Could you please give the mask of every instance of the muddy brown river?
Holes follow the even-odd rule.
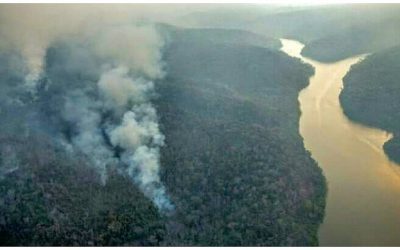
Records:
[[[315,75],[311,78],[308,86],[299,93],[299,101],[302,114],[300,120],[299,130],[304,140],[304,147],[311,152],[312,156],[323,170],[328,186],[327,203],[324,221],[319,230],[319,241],[321,246],[378,246],[395,245],[400,246],[400,166],[390,161],[384,153],[382,146],[392,135],[379,129],[371,128],[351,122],[343,113],[339,100],[339,95],[343,87],[342,80],[352,65],[360,61],[365,56],[358,56],[332,63],[326,64],[302,57],[300,53],[304,45],[296,41],[281,39],[283,46],[281,50],[291,56],[299,58],[315,67]]]

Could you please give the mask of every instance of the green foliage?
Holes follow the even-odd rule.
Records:
[[[400,163],[400,89],[399,81],[400,76],[400,47],[395,47],[369,56],[359,64],[353,66],[344,79],[344,89],[339,97],[345,113],[352,120],[371,126],[380,128],[393,133],[394,137],[384,145],[384,149],[391,160]]]
[[[263,245],[318,245],[317,231],[323,217],[326,187],[321,171],[305,149],[298,131],[299,110],[297,98],[299,91],[307,85],[312,69],[298,60],[288,57],[284,53],[267,49],[259,44],[263,39],[252,36],[250,40],[242,39],[249,34],[209,30],[203,32],[211,37],[200,37],[197,30],[186,33],[182,29],[165,49],[166,78],[156,83],[158,96],[154,102],[160,119],[160,128],[166,137],[166,144],[161,151],[161,178],[176,209],[170,214],[161,214],[130,180],[111,168],[106,183],[102,184],[98,174],[82,154],[66,150],[65,145],[59,145],[51,133],[40,134],[48,128],[27,129],[30,124],[12,120],[17,109],[11,106],[2,113],[10,125],[2,126],[0,139],[0,245],[168,245],[230,246]],[[83,64],[89,64],[84,74],[76,74],[75,64],[65,72],[63,67],[52,62],[61,48],[48,49],[46,66],[63,87],[88,81],[95,84],[98,73],[97,61],[85,54]],[[43,104],[49,123],[60,124],[51,118],[60,110],[56,105]],[[72,52],[81,55],[85,50],[76,51],[71,48],[62,53],[67,61]],[[50,91],[47,97],[53,103],[61,103]],[[241,37],[238,42],[229,41]],[[275,45],[275,39],[267,47]]]
[[[18,169],[8,172],[0,181],[0,245],[7,245],[150,245],[158,245],[165,233],[163,223],[156,208],[129,180],[114,172],[110,173],[107,183],[102,185],[94,169],[86,165],[85,160],[77,156],[73,159],[61,151],[43,137],[29,137],[27,142],[13,138],[6,138],[2,137],[0,141],[1,153],[6,152],[8,148],[14,152],[19,160],[12,163]]]
[[[161,129],[166,134],[166,145],[162,150],[163,180],[176,207],[176,213],[168,219],[166,244],[171,245],[229,246],[248,245],[318,245],[317,230],[322,220],[325,202],[325,182],[320,170],[305,150],[298,129],[299,110],[297,99],[298,92],[305,87],[312,72],[311,68],[283,54],[258,47],[208,43],[208,44],[180,41],[171,44],[166,51],[167,77],[157,84],[157,91],[160,95],[156,103],[160,118]]]

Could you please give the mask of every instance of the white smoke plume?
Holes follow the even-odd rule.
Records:
[[[97,54],[123,65],[139,74],[143,74],[152,79],[159,78],[163,76],[162,68],[161,55],[160,50],[154,48],[162,48],[164,44],[163,41],[155,30],[146,26],[141,25],[139,26],[126,26],[115,27],[111,27],[97,37],[94,46]]]
[[[90,99],[83,92],[76,92],[67,98],[66,101],[63,115],[66,120],[76,125],[79,132],[76,136],[72,138],[72,145],[77,149],[90,157],[97,169],[104,184],[107,177],[107,166],[110,164],[115,164],[116,160],[113,156],[113,152],[109,150],[105,144],[100,126],[101,120],[101,115],[99,111],[100,104]]]
[[[108,126],[107,133],[111,142],[114,147],[118,146],[124,150],[120,158],[128,167],[125,172],[132,177],[146,195],[152,198],[156,205],[162,209],[170,210],[174,207],[167,198],[164,187],[161,184],[159,176],[159,147],[164,145],[164,138],[159,129],[156,111],[149,101],[149,95],[153,90],[154,86],[153,82],[140,78],[134,79],[128,76],[129,70],[125,67],[118,67],[104,73],[99,80],[98,85],[107,107],[115,110],[115,113],[120,113],[121,108],[127,107],[120,124],[112,124]]]
[[[164,145],[164,137],[159,129],[157,113],[151,103],[151,95],[154,90],[154,80],[164,77],[161,49],[165,43],[152,24],[152,20],[148,18],[141,7],[130,8],[118,7],[111,10],[106,6],[92,7],[74,5],[57,7],[53,6],[13,5],[9,6],[0,6],[0,49],[16,49],[25,59],[27,68],[26,79],[27,91],[34,92],[38,90],[37,83],[44,72],[46,51],[54,42],[70,39],[76,39],[88,45],[103,63],[103,71],[96,86],[98,96],[95,95],[84,86],[79,90],[73,91],[64,97],[65,101],[62,116],[64,120],[74,125],[76,131],[69,142],[74,150],[84,153],[92,161],[105,182],[108,166],[119,166],[124,173],[130,176],[147,197],[151,198],[160,210],[172,210],[173,206],[168,198],[159,176],[160,164],[159,148]],[[122,152],[116,157],[114,150],[118,147]]]
[[[148,98],[149,92],[153,90],[154,87],[153,82],[146,80],[142,78],[138,78],[134,80],[128,76],[129,69],[125,67],[119,67],[110,70],[104,73],[101,77],[98,83],[98,86],[108,105],[106,106],[113,108],[119,109],[120,108],[124,108],[130,101],[138,103],[146,102]]]
[[[121,157],[122,161],[128,165],[127,173],[136,180],[146,196],[152,197],[155,203],[159,207],[171,210],[172,206],[170,202],[166,197],[164,187],[160,185],[159,170],[159,146],[164,145],[164,136],[160,133],[157,122],[156,110],[148,103],[135,106],[129,111],[124,114],[123,121],[121,125],[110,130],[110,135],[111,141],[114,146],[120,146],[126,150]]]

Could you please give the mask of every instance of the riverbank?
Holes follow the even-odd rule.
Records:
[[[400,88],[398,81],[400,74],[399,70],[400,64],[400,46],[368,56],[362,63],[355,66],[349,74],[344,79],[345,88],[340,95],[340,100],[347,117],[356,122],[370,126],[380,128],[389,131],[393,134],[393,138],[386,142],[384,146],[385,152],[390,159],[400,165]]]
[[[352,122],[345,116],[339,101],[339,95],[343,87],[342,80],[352,65],[357,63],[364,57],[358,56],[328,64],[321,63],[301,56],[302,44],[295,41],[282,40],[283,45],[282,50],[289,55],[301,59],[315,68],[315,75],[311,77],[309,86],[301,91],[299,95],[300,108],[302,112],[299,129],[304,141],[305,148],[310,151],[312,156],[323,170],[328,183],[327,203],[324,222],[319,231],[319,240],[321,245],[330,246],[336,245],[343,246],[363,246],[400,245],[400,240],[397,235],[400,230],[400,203],[398,199],[400,192],[400,178],[395,165],[385,155],[382,148],[383,144],[388,140],[390,135],[386,132],[378,129],[369,128]]]

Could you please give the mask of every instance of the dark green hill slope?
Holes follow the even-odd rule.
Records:
[[[359,64],[355,65],[344,79],[345,87],[340,96],[340,100],[342,104],[345,114],[351,119],[355,121],[386,130],[394,134],[394,138],[384,145],[384,149],[390,159],[400,163],[400,69],[400,47],[395,47],[369,56]]]
[[[42,123],[38,118],[42,106],[56,111],[56,103],[62,103],[60,96],[65,91],[60,91],[55,81],[50,89],[56,90],[35,101],[20,93],[24,83],[24,69],[18,56],[0,54],[1,69],[0,84],[0,113],[2,118],[0,124],[0,246],[65,246],[76,245],[83,246],[94,245],[98,246],[117,245],[159,245],[165,234],[164,223],[156,207],[129,179],[111,169],[106,186],[102,184],[98,173],[83,154],[69,152],[56,135],[52,122],[59,112],[47,112]],[[66,65],[60,57],[61,51],[53,47],[53,60],[47,60],[47,73],[56,75],[69,83],[73,82],[77,84],[92,80],[87,67]],[[81,51],[75,51],[76,55],[67,49],[67,59],[79,54],[83,59],[86,55]]]
[[[167,146],[162,149],[162,161],[164,181],[178,210],[168,226],[168,244],[199,245],[314,245],[318,243],[317,230],[323,216],[325,189],[324,179],[320,170],[305,150],[298,129],[299,111],[297,99],[298,92],[307,85],[312,69],[299,61],[288,57],[282,53],[258,47],[215,43],[198,43],[177,41],[172,43],[166,51],[167,77],[157,85],[160,96],[157,103],[162,129],[165,133]]]
[[[86,165],[85,159],[75,155],[74,159],[63,152],[62,148],[56,147],[44,137],[31,136],[27,138],[6,137],[0,136],[0,161],[3,172],[0,181],[0,245],[37,246],[55,246],[76,245],[80,246],[95,245],[99,246],[110,245],[158,245],[165,234],[165,228],[156,208],[128,179],[116,173],[111,173],[105,186],[100,183],[98,174],[91,167]]]
[[[101,69],[101,63],[84,44],[62,43],[53,44],[47,51],[44,74],[36,99],[23,91],[25,71],[18,56],[1,55],[0,62],[3,70],[0,76],[0,110],[2,117],[0,124],[0,245],[230,245],[314,245],[318,243],[317,230],[322,220],[325,203],[325,182],[320,170],[305,150],[298,129],[299,111],[297,99],[298,92],[307,85],[312,68],[280,52],[266,49],[258,36],[232,42],[232,37],[247,37],[249,33],[232,31],[204,31],[204,36],[198,37],[200,30],[189,30],[187,34],[171,35],[171,41],[164,51],[166,78],[156,83],[158,97],[154,101],[160,121],[160,128],[166,139],[166,144],[161,150],[161,179],[176,210],[168,215],[162,215],[132,182],[117,171],[111,171],[106,184],[102,185],[98,174],[85,156],[64,144],[75,131],[60,118],[67,92],[81,90],[83,86],[92,90],[94,96]],[[115,170],[120,166],[109,166]]]

